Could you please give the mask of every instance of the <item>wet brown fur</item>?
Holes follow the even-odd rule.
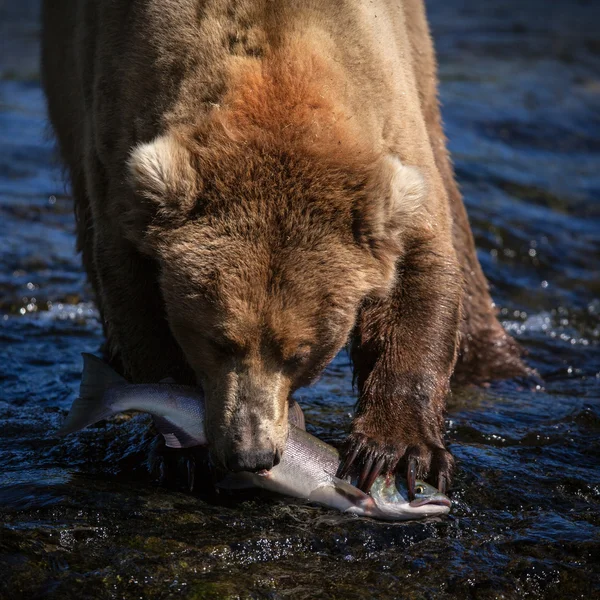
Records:
[[[350,336],[359,403],[346,451],[367,469],[392,469],[412,455],[420,472],[449,480],[453,463],[443,444],[443,413],[450,377],[477,382],[526,373],[518,347],[497,321],[447,151],[439,113],[435,58],[421,1],[393,2],[322,1],[134,0],[130,2],[47,0],[44,6],[43,78],[52,122],[71,177],[78,225],[78,245],[102,315],[111,361],[136,382],[155,381],[167,376],[201,382],[207,391],[210,434],[220,460],[253,443],[277,450],[285,438],[289,392],[315,379]]]

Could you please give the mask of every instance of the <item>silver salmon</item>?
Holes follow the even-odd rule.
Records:
[[[452,506],[449,498],[428,484],[417,480],[415,500],[409,501],[405,484],[400,476],[380,476],[374,483],[369,494],[365,494],[350,482],[335,476],[340,460],[337,450],[290,422],[288,441],[280,463],[270,470],[257,473],[246,472],[229,474],[218,486],[229,488],[257,487],[338,509],[344,512],[386,520],[406,520],[447,514]],[[151,414],[158,430],[164,437],[167,447],[184,448],[209,444],[204,429],[205,417],[203,396],[200,389],[168,382],[153,384],[130,384],[100,359],[90,354],[83,354],[84,366],[79,394],[57,435],[67,435],[123,411],[134,410]],[[290,413],[290,420],[302,424],[302,413],[297,405]]]

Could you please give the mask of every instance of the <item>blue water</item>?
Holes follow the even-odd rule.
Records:
[[[105,424],[59,442],[52,435],[76,394],[81,368],[81,351],[96,352],[102,342],[101,329],[74,245],[72,206],[49,138],[37,64],[39,6],[36,0],[0,4],[0,466],[0,598],[397,598],[532,598],[600,597],[600,40],[600,3],[494,0],[430,1],[428,7],[439,56],[443,114],[457,173],[467,204],[481,259],[504,325],[529,351],[528,361],[545,380],[538,390],[522,389],[517,381],[453,390],[447,417],[448,445],[459,461],[451,495],[456,504],[449,519],[424,523],[384,524],[349,517],[284,499],[264,496],[205,498],[158,486],[147,465],[152,439],[144,416]],[[312,431],[333,444],[342,443],[355,401],[348,358],[342,353],[315,386],[297,393]]]

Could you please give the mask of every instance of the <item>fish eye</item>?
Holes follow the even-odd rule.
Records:
[[[422,494],[426,491],[425,490],[424,486],[420,485],[417,485],[415,488],[415,493],[418,494]]]

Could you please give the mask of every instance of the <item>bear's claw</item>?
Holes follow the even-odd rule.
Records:
[[[342,454],[343,458],[338,469],[337,476],[341,478],[345,478],[352,474],[358,474],[357,487],[367,494],[378,476],[396,471],[400,463],[405,466],[409,500],[413,500],[415,496],[415,485],[417,479],[424,479],[429,473],[436,481],[438,489],[442,492],[446,491],[450,482],[454,464],[453,458],[445,448],[435,445],[420,444],[410,445],[399,443],[394,446],[376,441],[363,434],[352,432],[344,446]]]
[[[440,492],[445,493],[448,487],[454,467],[454,460],[452,456],[444,447],[423,445],[409,447],[401,462],[406,465],[406,471],[407,485],[409,500],[413,500],[415,496],[415,483],[417,479],[422,479],[429,478],[437,487]]]
[[[351,433],[344,448],[343,454],[344,458],[339,466],[337,476],[343,479],[360,468],[357,487],[363,491],[368,492],[376,478],[383,473],[394,471],[398,463],[400,456],[399,452],[391,446],[381,444],[359,433]]]

